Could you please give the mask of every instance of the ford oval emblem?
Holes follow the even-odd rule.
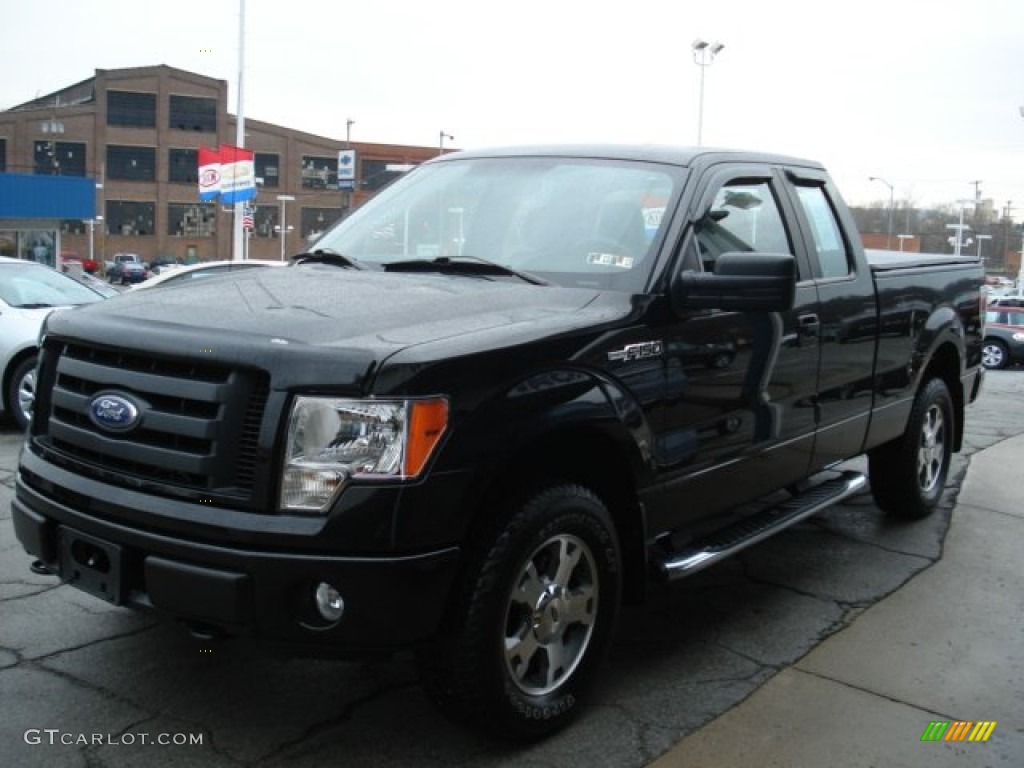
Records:
[[[126,432],[137,426],[140,420],[140,411],[137,405],[125,396],[109,393],[104,393],[93,398],[89,405],[89,416],[93,423],[102,429],[114,432]]]

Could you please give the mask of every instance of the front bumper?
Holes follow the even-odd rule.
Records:
[[[178,533],[136,527],[81,510],[29,486],[19,473],[12,510],[16,534],[26,551],[44,563],[65,581],[110,603],[155,612],[206,631],[235,635],[251,635],[274,643],[344,654],[388,652],[410,647],[433,634],[442,615],[457,566],[459,551],[455,546],[407,556],[337,556],[321,551],[280,550],[225,541],[199,541]],[[323,581],[333,586],[344,599],[345,611],[338,621],[325,621],[315,608],[315,590]]]

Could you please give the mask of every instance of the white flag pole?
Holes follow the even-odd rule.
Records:
[[[244,102],[243,97],[244,93],[243,82],[244,78],[245,46],[245,0],[239,0],[240,11],[239,24],[239,49],[237,95],[236,146],[245,147]],[[233,227],[233,260],[245,260],[244,248],[245,242],[242,223],[244,202],[235,202],[234,206]]]

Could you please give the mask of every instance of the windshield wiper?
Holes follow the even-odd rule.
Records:
[[[360,270],[365,269],[365,266],[352,257],[346,256],[331,249],[317,249],[310,252],[306,252],[298,254],[292,257],[290,261],[290,266],[296,266],[301,264],[320,263]]]
[[[16,304],[17,308],[26,309],[49,308],[56,306],[50,303],[40,302],[36,302],[34,303],[28,303],[17,305]]]
[[[513,276],[533,285],[548,286],[550,283],[530,273],[521,271],[475,256],[445,256],[432,259],[416,259],[388,262],[381,264],[385,271],[404,272],[435,272],[468,275],[487,276]]]

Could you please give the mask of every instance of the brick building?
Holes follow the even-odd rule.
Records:
[[[232,212],[212,203],[198,203],[197,148],[236,143],[236,116],[228,112],[228,82],[162,65],[114,70],[96,70],[93,77],[0,113],[0,173],[90,177],[96,181],[95,219],[6,220],[0,210],[0,254],[25,257],[29,231],[34,241],[52,234],[54,251],[93,252],[100,258],[119,252],[135,252],[148,261],[160,257],[193,259],[231,258]],[[339,218],[347,207],[355,207],[401,172],[399,168],[417,164],[437,155],[438,148],[351,142],[356,153],[355,188],[351,192],[339,189],[337,174],[338,152],[347,146],[345,141],[310,134],[246,117],[246,148],[254,150],[258,193],[247,256],[256,259],[277,259],[281,253],[280,230],[284,215],[286,253],[298,253],[309,240]]]

